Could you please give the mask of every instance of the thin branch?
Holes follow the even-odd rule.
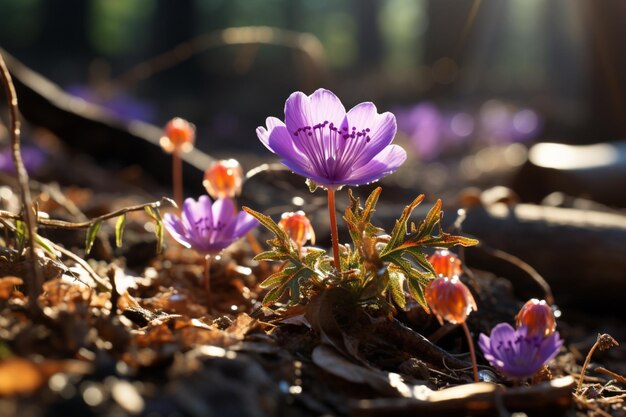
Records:
[[[86,229],[98,222],[118,217],[129,212],[145,210],[145,207],[160,208],[166,206],[176,207],[176,204],[169,198],[164,197],[159,201],[124,207],[115,211],[99,216],[83,222],[69,222],[60,220],[40,218],[37,219],[38,225],[42,227],[70,229]],[[20,219],[20,216],[7,211],[0,210],[0,218]]]
[[[96,284],[96,290],[101,291],[111,291],[112,287],[110,283],[106,281],[96,273],[86,261],[79,256],[59,245],[47,240],[47,243],[62,254],[68,258],[72,259],[75,263],[79,264],[89,274]]]
[[[79,256],[50,240],[38,235],[35,236],[40,239],[54,251],[56,251],[68,258],[71,259],[85,269],[85,271],[89,274],[96,285],[96,290],[101,291],[111,291],[112,286],[95,272],[87,262]],[[5,229],[15,233],[16,229],[14,225],[9,223],[0,216],[0,223]],[[85,285],[89,285],[86,282]]]
[[[42,272],[39,268],[35,258],[35,243],[36,223],[33,214],[32,207],[32,200],[29,187],[29,178],[22,159],[20,148],[20,124],[17,95],[8,69],[1,53],[0,56],[0,71],[6,94],[10,111],[11,129],[11,143],[12,155],[17,175],[23,209],[23,217],[28,229],[28,243],[30,250],[30,259],[32,278],[29,284],[29,304],[32,312],[39,310],[37,302],[43,283],[43,276]]]

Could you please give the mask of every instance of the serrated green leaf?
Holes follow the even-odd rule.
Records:
[[[426,256],[421,250],[421,248],[417,247],[413,247],[405,249],[404,253],[408,255],[422,268],[427,271],[434,276],[436,276],[436,272],[433,267],[428,260]]]
[[[291,258],[289,254],[285,254],[284,252],[276,250],[270,250],[257,254],[253,259],[257,261],[275,261],[286,260]]]
[[[277,300],[288,290],[290,294],[290,299],[289,303],[294,304],[298,304],[301,294],[301,288],[302,282],[307,281],[314,272],[306,267],[289,266],[280,272],[284,273],[284,277],[282,277],[282,283],[278,284],[278,280],[274,280],[275,287],[270,290],[264,298],[263,303],[265,305],[271,304]]]
[[[424,236],[430,236],[432,233],[435,227],[441,220],[441,214],[442,202],[439,198],[429,211],[426,217],[423,222],[422,222],[418,231],[418,234],[420,238]]]
[[[278,240],[282,243],[286,242],[290,242],[290,239],[284,230],[268,216],[244,206],[242,209],[254,217],[263,225],[275,235]]]
[[[381,253],[381,257],[393,250],[403,242],[407,233],[407,223],[410,216],[416,207],[424,200],[425,196],[422,194],[417,197],[412,203],[405,207],[401,216],[396,222],[391,234],[391,238]]]
[[[126,222],[126,214],[121,214],[118,218],[116,222],[115,229],[115,235],[116,245],[118,248],[122,246],[123,236],[125,226]]]
[[[279,286],[275,287],[269,291],[268,292],[265,296],[262,302],[264,306],[268,306],[276,302],[282,295],[285,291],[286,289],[284,284],[283,286]]]
[[[316,263],[318,259],[326,254],[326,251],[319,249],[311,248],[307,248],[307,252],[304,258],[304,264],[312,268],[315,263]]]
[[[97,234],[100,230],[102,225],[102,221],[97,221],[89,226],[89,227],[86,234],[85,249],[86,254],[89,254],[92,248],[94,242],[97,236]]]
[[[424,291],[425,285],[418,280],[412,277],[408,277],[407,281],[409,292],[414,299],[427,311],[430,311],[428,306],[424,295]]]
[[[282,285],[285,281],[289,279],[289,274],[282,270],[272,274],[259,284],[260,287],[264,289]]]
[[[388,268],[389,280],[389,284],[388,289],[392,299],[396,305],[402,308],[406,308],[406,299],[403,287],[403,284],[405,280],[404,274],[400,271],[394,268]]]

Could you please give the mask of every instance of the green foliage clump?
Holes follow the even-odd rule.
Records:
[[[477,240],[444,232],[441,227],[442,203],[439,199],[424,218],[417,225],[409,221],[412,212],[424,199],[424,195],[419,196],[405,208],[390,234],[372,224],[371,219],[382,189],[379,187],[372,192],[362,208],[359,198],[349,192],[350,204],[343,215],[352,241],[352,245],[342,245],[343,250],[340,256],[340,272],[334,267],[332,257],[327,256],[324,250],[311,247],[304,248],[303,256],[284,230],[269,217],[246,207],[243,208],[274,234],[274,238],[268,241],[271,249],[256,256],[255,260],[277,261],[282,262],[280,269],[261,283],[261,287],[269,289],[263,301],[266,306],[278,301],[285,293],[289,293],[288,305],[294,305],[308,300],[313,295],[327,288],[338,286],[348,289],[358,303],[391,307],[390,301],[401,307],[406,307],[407,294],[427,309],[423,288],[435,277],[435,272],[425,253],[427,248],[450,248],[456,245],[467,246],[477,245]]]

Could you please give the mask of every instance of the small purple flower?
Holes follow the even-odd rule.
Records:
[[[23,146],[21,149],[22,160],[26,170],[30,173],[36,172],[46,161],[47,157],[46,153],[38,147],[30,146]],[[15,167],[11,148],[6,148],[0,151],[0,171],[10,174],[15,175]]]
[[[164,223],[168,231],[176,241],[188,248],[192,248],[200,253],[213,255],[218,253],[243,236],[249,231],[258,225],[258,221],[246,212],[236,212],[233,200],[229,198],[218,199],[213,204],[209,196],[203,195],[196,201],[191,198],[185,200],[182,211],[182,218],[167,212],[164,217]]]
[[[503,374],[513,379],[524,379],[532,376],[557,355],[563,343],[557,332],[545,337],[537,336],[532,337],[528,335],[526,326],[520,326],[517,330],[507,323],[500,323],[493,328],[489,337],[481,333],[478,343],[485,357],[491,365]]]
[[[376,181],[398,169],[406,159],[406,153],[400,146],[391,144],[396,132],[396,120],[394,115],[389,112],[378,114],[376,106],[370,102],[360,103],[347,112],[339,99],[330,90],[318,89],[312,95],[307,96],[301,92],[294,92],[285,102],[285,123],[274,117],[267,118],[266,123],[267,127],[257,127],[257,136],[269,150],[283,158],[283,163],[295,173],[310,179],[319,185],[328,189],[337,189],[344,185],[356,186]]]

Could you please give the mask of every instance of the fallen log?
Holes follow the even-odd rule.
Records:
[[[491,247],[503,250],[522,259],[534,268],[548,281],[559,303],[584,302],[599,307],[612,308],[610,303],[622,301],[626,285],[626,216],[616,213],[562,208],[525,204],[510,205],[499,203],[487,207],[479,205],[467,209],[467,215],[462,226],[463,232],[474,236]],[[488,268],[470,250],[467,254],[467,265]]]

